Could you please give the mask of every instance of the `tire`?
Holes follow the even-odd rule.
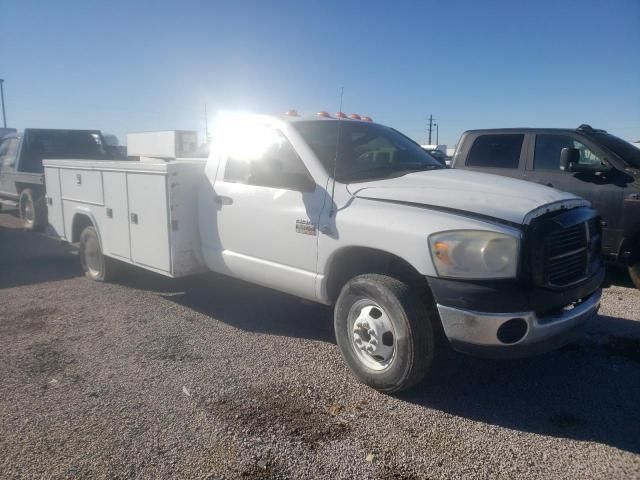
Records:
[[[639,259],[636,263],[628,267],[629,274],[632,281],[634,285],[637,289],[640,289],[640,261]]]
[[[83,271],[87,277],[95,281],[102,282],[108,282],[113,280],[117,277],[118,271],[118,266],[116,261],[110,258],[104,256],[101,249],[99,237],[94,226],[88,226],[82,232],[80,236],[79,255]]]
[[[432,306],[428,306],[408,285],[392,277],[376,274],[366,274],[355,277],[344,286],[337,301],[334,312],[334,325],[337,342],[347,364],[360,381],[377,390],[387,393],[395,393],[413,386],[425,377],[433,364],[435,349],[435,326],[437,314]],[[371,341],[376,339],[376,346]]]
[[[26,189],[21,192],[19,199],[19,214],[24,226],[25,230],[34,231],[42,231],[47,224],[47,210],[44,196],[35,197],[31,189]]]

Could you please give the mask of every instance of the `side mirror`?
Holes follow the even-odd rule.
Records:
[[[580,158],[580,153],[578,149],[572,148],[562,148],[560,156],[560,169],[564,171],[571,172],[575,171],[574,169],[578,163]]]

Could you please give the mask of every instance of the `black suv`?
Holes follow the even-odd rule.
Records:
[[[583,125],[575,129],[516,128],[467,131],[462,135],[454,155],[453,168],[466,169],[501,175],[536,182],[561,190],[573,193],[589,200],[600,213],[603,220],[603,254],[608,260],[627,266],[635,286],[640,289],[640,149],[629,143],[604,131]]]

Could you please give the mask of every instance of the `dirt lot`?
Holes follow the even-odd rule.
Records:
[[[395,397],[382,395],[356,382],[343,363],[333,338],[330,310],[254,286],[213,276],[179,282],[133,271],[117,284],[96,284],[81,276],[78,259],[53,241],[21,231],[13,217],[0,215],[0,478],[498,478],[640,478],[640,295],[621,272],[610,276],[600,316],[589,324],[580,341],[558,352],[535,358],[508,362],[483,361],[456,355],[429,383]]]

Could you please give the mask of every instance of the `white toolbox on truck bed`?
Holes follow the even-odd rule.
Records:
[[[79,227],[86,218],[90,219],[97,231],[102,243],[101,247],[105,255],[129,263],[142,266],[168,276],[179,277],[207,270],[200,260],[199,238],[197,226],[197,196],[198,184],[203,178],[204,160],[178,160],[167,162],[160,160],[153,162],[110,161],[44,160],[50,233],[71,243],[79,241]]]

